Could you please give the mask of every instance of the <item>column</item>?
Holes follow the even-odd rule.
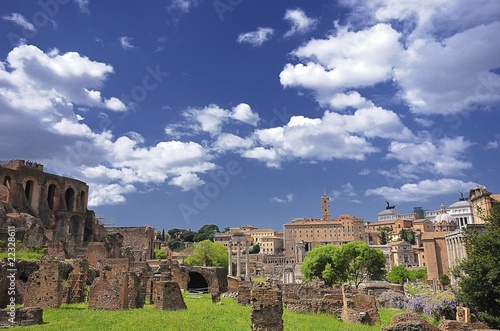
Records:
[[[249,243],[250,242],[246,241],[246,258],[245,275],[245,280],[249,281],[251,280],[250,273],[250,267],[249,250]]]
[[[241,257],[240,253],[241,247],[241,241],[237,241],[237,265],[236,276],[240,281],[241,275]]]
[[[228,250],[228,275],[231,276],[233,275],[232,264],[232,241],[229,241]]]

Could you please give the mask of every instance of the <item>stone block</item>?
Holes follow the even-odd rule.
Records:
[[[158,281],[154,283],[153,287],[154,307],[158,309],[167,310],[178,310],[187,309],[187,307],[182,296],[179,285],[175,282],[165,281]]]
[[[252,331],[283,331],[283,317],[282,319],[283,312],[282,291],[278,284],[265,282],[267,283],[259,283],[253,286],[251,290],[251,327]]]

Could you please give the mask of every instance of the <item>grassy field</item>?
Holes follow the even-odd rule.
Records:
[[[56,330],[113,330],[117,331],[130,330],[144,330],[153,331],[157,330],[188,331],[194,330],[199,331],[211,330],[218,331],[250,331],[250,306],[238,306],[236,299],[226,298],[221,298],[222,305],[213,304],[209,295],[195,296],[188,295],[184,297],[188,309],[181,311],[168,311],[158,310],[148,304],[144,308],[120,311],[87,310],[87,304],[80,304],[64,305],[57,309],[46,308],[43,314],[44,324],[40,325],[21,328],[25,330],[41,330],[45,331]],[[285,330],[307,331],[336,330],[348,330],[371,331],[380,330],[380,325],[372,326],[354,325],[341,322],[331,315],[295,313],[285,310],[283,318]],[[391,317],[400,311],[388,309],[380,310],[382,325],[389,325]]]

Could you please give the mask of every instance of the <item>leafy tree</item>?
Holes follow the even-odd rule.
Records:
[[[377,235],[380,239],[380,244],[383,245],[387,244],[390,240],[390,238],[392,234],[392,228],[385,226],[384,227],[380,227],[378,228],[379,232]]]
[[[184,261],[186,265],[211,266],[219,266],[228,267],[228,259],[227,250],[222,244],[218,243],[211,242],[210,240],[205,240],[194,244],[194,250],[192,254],[188,257]]]
[[[260,251],[260,246],[259,244],[255,244],[249,251],[249,254],[258,254]]]
[[[177,239],[169,239],[166,243],[169,248],[174,251],[178,251],[180,248],[184,247],[183,242]]]
[[[194,242],[198,242],[206,240],[214,241],[214,236],[219,233],[220,233],[219,227],[217,225],[213,224],[206,224],[201,227],[195,235],[193,239],[194,239]]]
[[[389,272],[386,278],[388,282],[392,283],[403,284],[405,280],[410,278],[410,273],[404,265],[396,265],[398,266],[393,266]]]
[[[196,234],[196,232],[190,230],[174,228],[167,231],[171,239],[175,239],[186,242],[194,242],[194,237]]]
[[[160,249],[154,249],[154,252],[156,259],[166,259],[167,257],[167,253],[164,251]]]
[[[409,272],[409,277],[410,281],[420,281],[427,280],[427,270],[425,269],[417,269],[415,270],[408,270]]]
[[[416,243],[415,238],[415,233],[410,229],[402,229],[399,234],[400,238],[405,241],[413,245]]]
[[[479,312],[479,319],[494,328],[500,328],[500,253],[500,211],[500,204],[494,204],[485,218],[485,228],[481,230],[472,228],[466,230],[465,248],[467,254],[467,258],[461,261],[457,267],[453,269],[453,275],[458,278],[458,285],[457,296],[458,300],[467,305],[476,308]]]
[[[363,282],[368,279],[377,280],[383,279],[385,275],[385,265],[386,261],[382,251],[378,249],[369,248],[369,245],[364,242],[354,241],[349,243],[342,245],[340,249],[340,264],[345,271],[345,280],[353,283],[357,287]]]
[[[340,248],[332,244],[321,246],[317,246],[307,253],[301,267],[302,276],[306,281],[310,281],[314,276],[323,279],[330,286],[335,283],[341,282],[343,278],[339,268],[337,268],[337,261]]]
[[[322,279],[329,285],[346,282],[350,282],[354,283],[356,287],[362,282],[369,278],[372,279],[382,279],[385,274],[385,259],[381,250],[370,248],[365,242],[352,242],[342,245],[340,248],[332,244],[321,246],[317,246],[306,255],[301,268],[302,274],[305,280],[310,280],[314,277],[318,277]]]
[[[442,286],[443,285],[445,287],[451,284],[451,282],[449,276],[445,274],[440,274],[439,276],[439,280]]]

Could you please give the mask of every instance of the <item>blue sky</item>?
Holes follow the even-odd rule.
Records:
[[[371,222],[389,201],[401,212],[409,212],[416,206],[437,210],[440,203],[451,204],[465,191],[480,183],[496,194],[500,191],[498,179],[500,133],[498,129],[500,97],[500,5],[495,1],[449,1],[345,0],[337,1],[189,0],[147,1],[43,0],[39,2],[6,0],[0,6],[0,138],[0,160],[20,158],[44,163],[46,171],[83,180],[90,185],[89,208],[116,225],[148,225],[158,228],[189,228],[196,230],[206,223],[217,223],[221,228],[246,224],[281,229],[283,224],[297,217],[320,217],[320,196],[326,192],[331,198],[332,216],[351,214]]]

